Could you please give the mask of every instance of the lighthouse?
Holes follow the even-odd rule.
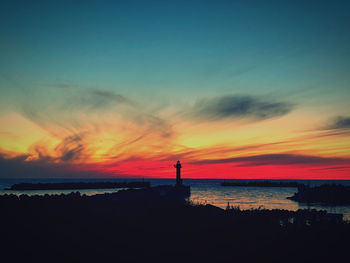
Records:
[[[181,165],[180,161],[178,160],[176,164],[174,166],[176,169],[176,186],[182,186],[181,171],[182,166]]]

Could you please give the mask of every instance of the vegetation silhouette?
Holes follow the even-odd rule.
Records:
[[[256,209],[246,210],[228,206],[226,210],[210,205],[193,204],[178,198],[171,198],[170,196],[122,200],[115,200],[107,195],[103,198],[88,196],[76,192],[66,195],[4,195],[0,196],[1,221],[0,235],[5,242],[2,246],[2,256],[11,256],[11,262],[23,261],[78,262],[187,262],[240,262],[274,261],[295,262],[321,262],[326,259],[336,261],[348,255],[348,237],[350,233],[350,226],[348,222],[343,221],[341,215],[330,214],[325,211],[307,210],[296,211]]]

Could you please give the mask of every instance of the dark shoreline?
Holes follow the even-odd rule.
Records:
[[[106,194],[97,198],[76,193],[64,195],[0,195],[0,208],[2,212],[0,234],[5,243],[2,248],[11,258],[11,263],[23,260],[70,262],[136,262],[157,261],[192,262],[223,261],[260,262],[265,261],[314,262],[326,259],[338,260],[347,255],[347,240],[350,233],[350,224],[342,220],[341,216],[324,211],[308,210],[300,210],[296,211],[259,209],[243,210],[231,207],[226,210],[210,205],[194,205],[183,200],[163,198],[155,198],[124,201],[116,201],[110,198],[111,194]]]
[[[328,205],[350,205],[350,186],[345,186],[337,184],[325,184],[318,186],[311,187],[306,185],[298,185],[298,191],[292,196],[286,198],[291,200],[303,203],[316,203]]]

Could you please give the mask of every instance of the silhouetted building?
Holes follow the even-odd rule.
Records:
[[[181,186],[182,184],[181,173],[181,169],[182,167],[180,161],[178,160],[175,166],[174,164],[175,169],[176,167],[176,186]]]

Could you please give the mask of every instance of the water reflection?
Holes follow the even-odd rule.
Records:
[[[192,187],[191,200],[196,203],[209,203],[220,207],[224,209],[229,201],[231,206],[238,206],[242,209],[246,209],[262,207],[268,209],[281,209],[296,210],[299,208],[296,202],[286,199],[286,197],[294,194],[295,190],[294,188],[278,188],[256,187],[225,187],[219,189],[215,188],[201,189],[196,187]]]
[[[282,187],[280,188],[274,187],[210,187],[192,185],[190,201],[200,204],[211,204],[226,209],[228,202],[230,206],[238,207],[243,210],[248,209],[255,209],[259,208],[270,209],[283,209],[295,211],[299,209],[308,209],[326,210],[331,213],[342,213],[345,220],[350,220],[350,206],[330,206],[312,205],[302,204],[285,198],[293,195],[297,189],[295,188],[290,188]]]

